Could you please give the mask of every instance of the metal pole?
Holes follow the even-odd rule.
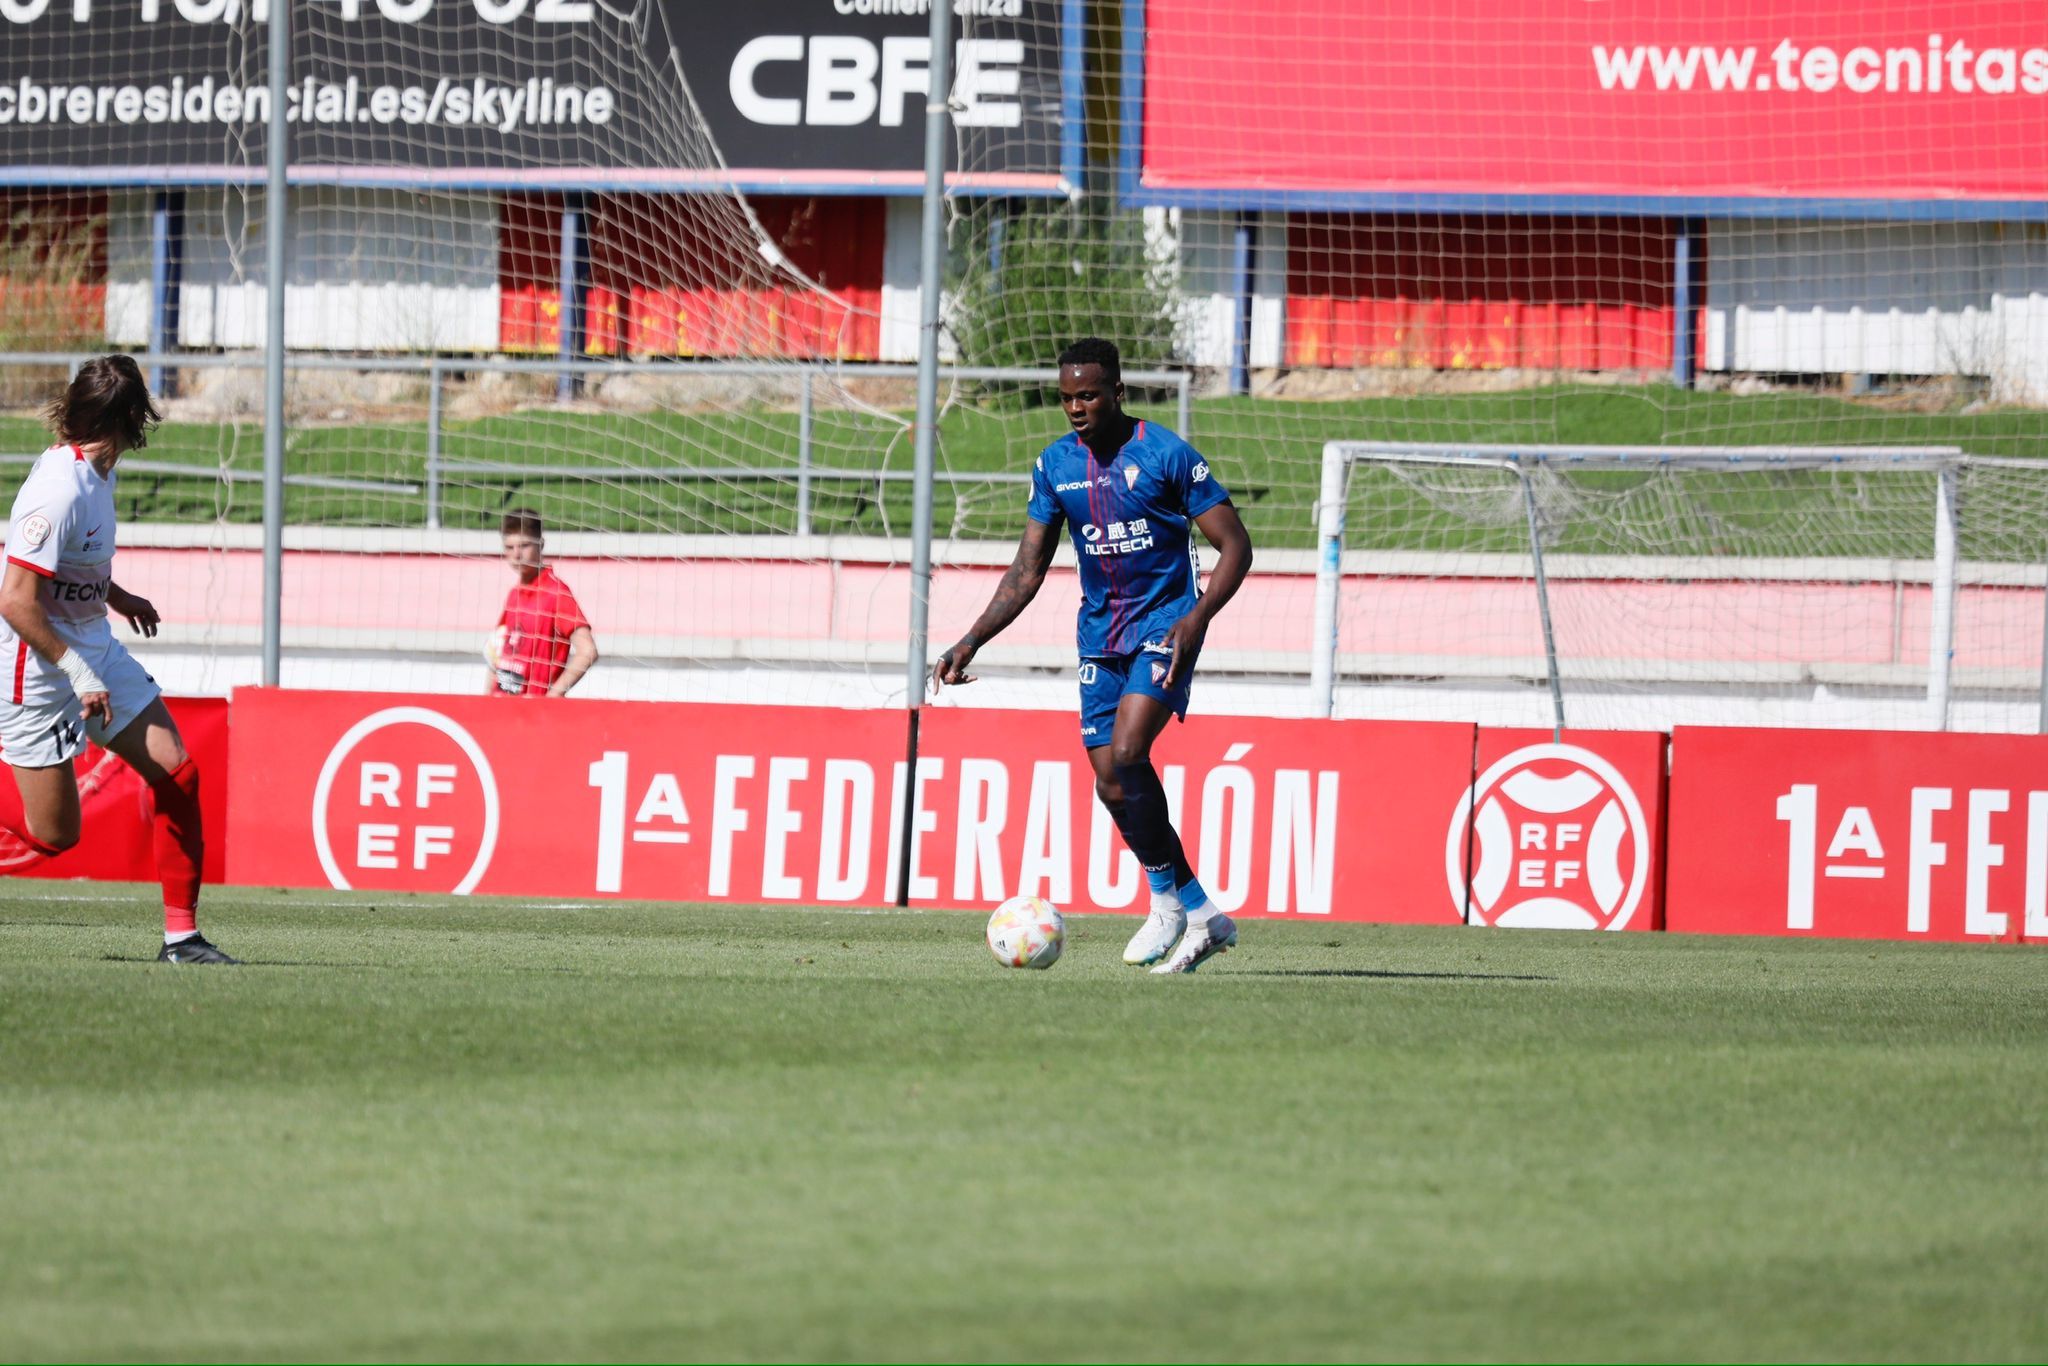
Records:
[[[814,412],[813,371],[807,365],[802,372],[800,392],[798,446],[797,518],[796,533],[801,536],[811,535],[812,452]]]
[[[583,340],[582,298],[587,252],[584,218],[584,201],[580,194],[572,192],[565,196],[560,225],[560,256],[558,266],[558,356],[564,363],[576,361]],[[573,370],[565,367],[557,377],[557,402],[568,402],[576,397],[580,376]]]
[[[1191,375],[1186,371],[1181,371],[1178,375],[1176,402],[1176,432],[1184,440],[1191,440],[1192,398],[1192,386]]]
[[[1954,623],[1957,586],[1957,477],[1954,465],[1944,465],[1937,473],[1937,497],[1931,608],[1928,701],[1934,729],[1947,731],[1954,643]]]
[[[2040,733],[2048,734],[2048,578],[2044,578],[2044,619],[2043,623],[2040,701],[2037,729]]]
[[[428,529],[440,529],[442,525],[440,476],[442,407],[442,369],[440,360],[436,358],[429,364],[429,403],[425,476],[426,492],[427,525]]]
[[[1561,742],[1565,721],[1565,714],[1541,538],[1540,525],[1536,509],[1531,471],[1525,468],[1520,471],[1531,542],[1533,566],[1554,715],[1554,740]]]
[[[289,83],[289,0],[268,0],[269,109],[265,206],[267,328],[266,332],[263,508],[264,512],[262,678],[264,686],[279,686],[281,671],[282,536],[284,517],[285,430],[285,357],[288,127],[285,116],[287,87]]]
[[[159,357],[169,354],[177,345],[179,326],[178,312],[180,287],[184,192],[180,190],[159,190],[155,196],[151,219],[151,311],[148,348]],[[148,387],[160,397],[168,397],[176,374],[160,363],[151,366]]]
[[[1334,441],[1324,447],[1317,513],[1319,554],[1313,604],[1313,631],[1311,666],[1311,715],[1327,718],[1333,714],[1342,554],[1345,528],[1348,461]]]
[[[1674,317],[1673,328],[1672,383],[1681,388],[1690,388],[1694,378],[1694,306],[1692,297],[1694,273],[1694,220],[1680,219],[1674,243],[1673,286]]]
[[[915,422],[910,640],[906,672],[908,766],[906,772],[897,904],[908,906],[920,718],[926,673],[937,408],[940,291],[944,251],[944,174],[950,125],[949,110],[952,4],[936,2],[930,6],[929,35],[930,48],[921,233],[920,292],[920,335]]]
[[[1253,304],[1253,278],[1254,219],[1250,213],[1240,213],[1234,230],[1232,261],[1234,304],[1228,379],[1229,392],[1233,395],[1244,395],[1249,393],[1249,360]]]

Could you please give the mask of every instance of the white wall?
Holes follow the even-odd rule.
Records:
[[[481,196],[316,188],[295,192],[289,227],[290,274],[287,285],[287,341],[294,349],[495,351],[499,337],[497,214],[494,200]],[[190,347],[251,348],[263,345],[266,325],[261,195],[206,187],[187,191],[178,344]],[[141,345],[149,332],[150,194],[118,193],[109,198],[107,327],[111,343]]]
[[[2048,225],[1983,223],[1835,223],[1735,220],[1710,224],[1705,359],[1707,370],[1819,374],[1872,373],[1988,376],[1999,398],[2048,402]]]
[[[151,212],[154,196],[148,191],[116,191],[109,193],[107,233],[107,286],[104,303],[106,340],[111,345],[140,349],[148,344],[152,305],[150,294]]]
[[[1186,355],[1196,365],[1224,370],[1231,364],[1237,283],[1233,275],[1236,213],[1155,208],[1146,210],[1148,238],[1170,250],[1178,243],[1180,288],[1188,304],[1181,341]],[[1273,367],[1281,364],[1287,272],[1287,230],[1285,214],[1257,214],[1253,250],[1253,297],[1250,363],[1253,367]]]
[[[915,362],[918,356],[921,202],[917,197],[893,196],[886,198],[885,236],[879,346],[879,359],[889,362]]]

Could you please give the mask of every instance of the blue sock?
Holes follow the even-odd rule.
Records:
[[[1191,878],[1179,888],[1179,896],[1184,909],[1192,913],[1208,905],[1208,895],[1197,879]]]

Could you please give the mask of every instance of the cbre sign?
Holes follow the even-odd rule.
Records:
[[[924,102],[930,55],[920,5],[767,0],[727,6],[668,0],[623,7],[582,0],[322,0],[293,6],[293,60],[280,115],[292,126],[294,174],[299,180],[451,187],[560,187],[916,190],[922,179]],[[0,0],[0,38],[9,59],[0,79],[0,160],[7,183],[191,183],[247,179],[260,172],[272,110],[265,58],[270,0]],[[1066,13],[1060,0],[976,0],[962,9],[952,92],[954,188],[1031,194],[1061,191],[1077,160],[1068,114],[1080,99],[1063,67]]]

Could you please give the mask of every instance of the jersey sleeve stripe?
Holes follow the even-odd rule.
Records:
[[[8,562],[28,570],[43,578],[49,579],[55,577],[55,571],[32,563],[15,556],[9,555]]]

